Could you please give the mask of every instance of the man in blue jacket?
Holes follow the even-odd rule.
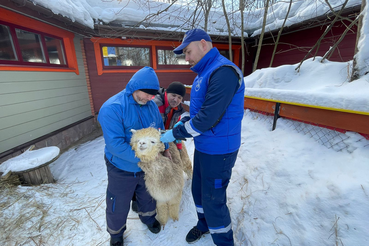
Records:
[[[156,211],[156,202],[149,194],[146,189],[143,171],[139,168],[137,164],[140,160],[136,156],[130,145],[130,140],[132,135],[131,129],[139,129],[151,127],[164,129],[162,118],[155,103],[151,101],[160,88],[157,76],[153,69],[149,67],[144,67],[135,73],[128,83],[125,89],[107,100],[102,106],[99,112],[98,119],[102,128],[103,134],[105,141],[105,158],[108,176],[108,182],[106,198],[106,210],[107,230],[111,236],[110,245],[118,246],[123,245],[123,234],[126,229],[126,223],[127,217],[130,207],[130,202],[134,193],[137,197],[138,211],[140,220],[148,226],[149,230],[153,233],[158,233],[161,228],[160,223],[155,219]],[[165,156],[170,157],[166,144]]]
[[[191,70],[198,74],[193,83],[191,91],[190,108],[190,117],[186,120],[182,119],[182,124],[178,124],[171,130],[166,132],[161,139],[164,143],[179,139],[193,137],[195,144],[194,162],[192,186],[192,194],[196,207],[198,218],[197,225],[190,230],[186,237],[187,243],[192,243],[200,239],[203,234],[210,232],[214,243],[219,246],[234,246],[233,233],[230,214],[227,205],[226,191],[241,142],[241,123],[244,112],[244,86],[242,73],[236,65],[221,55],[217,49],[212,47],[212,40],[206,32],[200,29],[195,29],[187,31],[181,45],[174,49],[175,54],[184,54],[186,60],[192,65]]]

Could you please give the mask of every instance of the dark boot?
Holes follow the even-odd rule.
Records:
[[[111,237],[110,244],[110,246],[123,246],[124,244],[124,242],[123,237]]]
[[[200,231],[196,226],[192,228],[189,232],[186,237],[186,241],[189,243],[193,243],[197,241],[205,234],[209,233],[209,231],[205,232]]]
[[[136,194],[134,193],[132,198],[132,202],[131,207],[132,211],[136,212],[137,214],[138,212],[138,206],[136,198]]]
[[[133,211],[137,213],[138,213],[138,206],[137,201],[134,201],[132,200],[131,208],[132,210]]]
[[[161,226],[159,222],[155,219],[155,222],[153,224],[149,225],[147,225],[149,230],[153,233],[156,234],[160,232],[161,228]]]

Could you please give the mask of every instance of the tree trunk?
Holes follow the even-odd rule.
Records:
[[[256,55],[253,68],[253,73],[257,68],[257,66],[260,53],[263,40],[263,39],[265,28],[267,16],[269,3],[270,0],[266,0],[266,4],[264,14],[262,29],[259,39],[259,41]]]
[[[357,36],[355,46],[355,54],[353,58],[353,68],[351,76],[350,81],[351,82],[359,78],[360,76],[359,70],[356,58],[355,56],[358,52],[358,42],[360,38],[361,34],[362,24],[363,15],[359,16],[357,31]],[[366,4],[366,0],[362,0],[361,9],[361,14],[362,14],[364,9],[365,9]]]
[[[212,0],[203,0],[201,4],[204,14],[205,18],[204,23],[204,31],[207,32],[208,22],[208,20],[210,12],[212,5]]]
[[[286,16],[282,25],[278,33],[277,39],[275,43],[274,49],[272,55],[269,67],[272,67],[273,62],[274,58],[277,48],[281,34],[283,30],[285,24],[288,18],[289,13],[292,5],[293,0],[290,0],[290,2],[288,10]]]
[[[245,5],[244,0],[240,0],[239,5],[239,7],[241,15],[241,53],[242,57],[241,68],[242,73],[244,73],[245,62],[245,58],[244,35],[244,13]]]
[[[225,6],[225,0],[222,0],[222,2],[223,12],[225,17],[228,30],[229,49],[229,57],[230,61],[234,62],[233,61],[232,46],[232,36],[231,29],[228,16],[227,15],[226,9]]]

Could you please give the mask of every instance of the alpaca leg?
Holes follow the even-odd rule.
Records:
[[[184,143],[182,145],[182,150],[180,151],[180,155],[183,165],[183,170],[187,175],[189,179],[192,179],[192,171],[193,173],[192,167],[192,163],[188,155],[187,150]]]
[[[159,202],[157,200],[157,213],[156,218],[160,223],[164,227],[168,219],[168,205],[167,203]]]
[[[169,216],[175,221],[179,219],[179,209],[182,195],[182,191],[179,191],[176,196],[171,199],[168,203],[169,203]]]

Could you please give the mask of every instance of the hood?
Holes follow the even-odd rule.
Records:
[[[160,89],[159,82],[158,78],[153,68],[149,67],[143,67],[143,68],[137,71],[132,77],[128,83],[126,87],[126,93],[131,94],[135,91],[141,89],[153,89],[158,90]]]

